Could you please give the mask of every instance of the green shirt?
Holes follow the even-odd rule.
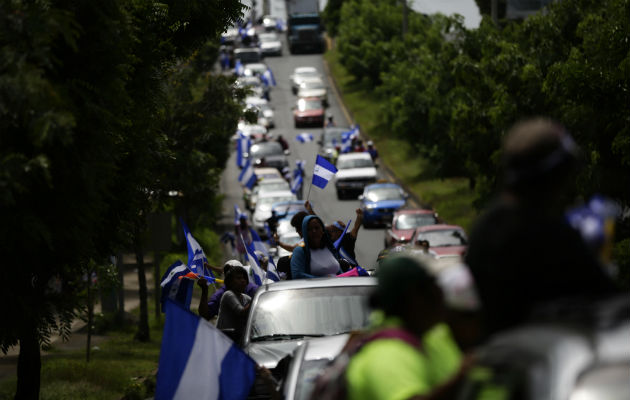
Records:
[[[354,355],[347,368],[348,400],[404,400],[416,395],[421,395],[429,393],[436,387],[457,373],[461,359],[461,354],[452,338],[449,328],[444,324],[438,324],[422,338],[423,350],[413,347],[400,339],[390,338],[377,339],[367,344]],[[393,318],[388,318],[380,325],[384,327],[396,327],[401,325],[400,320]]]

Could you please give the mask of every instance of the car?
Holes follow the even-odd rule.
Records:
[[[277,191],[265,193],[264,195],[259,195],[256,204],[253,215],[253,226],[260,235],[266,237],[267,233],[265,227],[266,220],[271,217],[271,209],[273,204],[276,203],[286,201],[297,200],[296,196],[289,190],[284,190],[282,191]]]
[[[552,309],[542,318],[535,315],[524,325],[493,335],[487,343],[476,349],[474,362],[463,380],[456,398],[463,400],[481,399],[484,393],[500,393],[500,398],[529,400],[550,399],[584,400],[599,399],[630,399],[630,393],[630,308],[630,299],[625,293],[616,297],[602,300],[578,299],[545,304],[546,309]]]
[[[408,195],[400,186],[394,183],[378,183],[365,186],[363,192],[359,197],[360,203],[360,207],[363,212],[363,226],[367,228],[379,225],[389,225],[392,221],[393,213],[405,205]]]
[[[395,245],[409,242],[416,228],[422,226],[438,224],[439,222],[438,215],[434,210],[422,209],[398,209],[393,215],[391,226],[385,233],[385,240],[384,247],[386,248]]]
[[[245,203],[247,208],[253,211],[255,208],[258,197],[259,194],[264,193],[275,191],[285,191],[290,190],[289,183],[285,180],[280,178],[260,179],[252,189]]]
[[[325,114],[324,106],[321,100],[317,98],[299,98],[293,110],[294,124],[296,128],[305,125],[311,125],[323,127],[324,124]]]
[[[270,103],[266,99],[258,97],[246,97],[245,102],[246,105],[256,107],[260,109],[269,126],[267,126],[268,129],[275,127],[275,115],[274,110]]]
[[[353,277],[349,278],[327,277],[323,278],[288,280],[261,286],[256,293],[252,301],[243,339],[241,344],[245,352],[256,361],[258,365],[271,369],[275,368],[280,360],[291,353],[302,342],[311,338],[345,334],[349,332],[366,328],[369,323],[370,308],[368,299],[375,289],[377,282],[374,277]]]
[[[273,120],[268,119],[264,114],[263,110],[259,107],[254,105],[247,105],[243,111],[246,112],[251,112],[255,114],[256,118],[256,124],[264,126],[267,130],[271,129],[274,125]]]
[[[316,338],[302,342],[292,353],[283,385],[282,391],[284,400],[308,400],[314,387],[314,383],[321,372],[333,359],[339,355],[350,338],[350,334],[343,334]]]
[[[453,255],[464,255],[467,248],[467,237],[463,228],[457,225],[439,224],[417,227],[409,243],[404,246],[412,250],[421,248],[420,242],[425,240],[429,242],[429,250],[432,255],[439,257]]]
[[[275,179],[273,178],[283,179],[283,177],[281,173],[276,168],[262,167],[255,167],[254,170],[254,174],[256,175],[257,181],[260,181],[264,179]]]
[[[334,177],[336,190],[338,199],[342,199],[347,198],[349,194],[354,195],[354,198],[363,192],[365,186],[376,182],[377,174],[375,166],[369,153],[365,152],[357,152],[338,155],[336,166],[338,170]]]
[[[262,19],[262,23],[263,27],[266,32],[272,32],[277,30],[278,24],[278,18],[274,16],[269,15],[265,15]],[[260,36],[263,34],[259,35]]]
[[[309,66],[296,67],[294,71],[290,77],[292,93],[297,94],[301,81],[306,78],[317,77],[321,79],[321,75],[317,69],[317,68]]]
[[[255,166],[276,168],[281,171],[283,168],[288,167],[289,163],[287,157],[289,151],[282,148],[281,144],[275,141],[268,141],[266,142],[260,142],[256,143],[251,146],[247,155],[253,164]]]
[[[282,42],[277,34],[273,32],[268,33],[263,33],[259,34],[260,47],[262,52],[265,56],[271,55],[282,56],[283,52],[283,47]]]
[[[241,120],[238,124],[238,130],[240,130],[242,134],[249,138],[253,141],[257,141],[262,139],[265,135],[269,139],[272,136],[268,132],[267,128],[262,125],[256,124],[251,124]],[[236,138],[239,136],[235,134]]]
[[[259,63],[261,62],[263,57],[262,53],[260,49],[255,47],[242,47],[234,49],[234,57],[235,61],[239,59],[241,63],[244,67],[246,64]]]
[[[334,150],[336,146],[341,146],[342,140],[342,134],[351,130],[351,128],[343,127],[324,127],[321,137],[318,143],[320,147],[319,154],[323,157],[332,162]]]
[[[243,70],[243,75],[247,77],[252,76],[261,76],[266,70],[267,72],[268,67],[266,64],[262,63],[248,63],[250,64],[245,64]]]
[[[251,96],[256,97],[262,98],[265,93],[265,89],[263,86],[262,82],[258,76],[242,76],[235,80],[234,85],[238,88],[249,89]]]
[[[300,242],[302,239],[297,232],[296,232],[294,228],[292,232],[283,233],[282,235],[278,234],[278,238],[280,242],[291,245],[294,245]],[[277,252],[277,258],[291,255],[292,253],[279,246],[278,245]],[[292,227],[289,225],[290,229]]]
[[[298,87],[297,96],[303,98],[316,98],[321,100],[324,106],[328,106],[328,92],[326,86],[323,81],[320,77],[309,77],[301,80],[301,81]]]

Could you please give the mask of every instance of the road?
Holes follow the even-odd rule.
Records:
[[[302,144],[295,141],[295,136],[301,132],[308,132],[313,134],[317,140],[322,133],[322,128],[312,128],[294,129],[291,107],[295,104],[296,98],[291,91],[289,77],[294,69],[299,66],[314,66],[324,74],[324,65],[322,55],[318,54],[290,55],[285,45],[284,57],[265,57],[265,62],[272,70],[278,85],[271,91],[271,102],[275,110],[275,119],[276,127],[270,131],[274,136],[283,135],[290,144],[290,157],[291,167],[294,168],[296,159],[303,159],[307,161],[304,194],[305,199],[311,180],[314,163],[318,149],[316,141],[309,143]],[[310,196],[310,200],[316,213],[328,224],[338,219],[346,222],[350,219],[355,220],[355,211],[359,205],[359,200],[337,200],[334,184],[332,180],[324,190],[313,186]],[[235,155],[233,152],[222,177],[221,192],[225,197],[223,204],[224,223],[228,226],[233,219],[233,208],[235,203],[244,210],[244,204],[242,200],[242,191],[237,179],[239,171],[235,164]],[[373,265],[379,252],[383,247],[384,233],[383,229],[373,229],[367,230],[361,227],[356,245],[357,262],[368,269]],[[341,109],[339,101],[332,89],[332,83],[327,76],[329,92],[329,106],[327,113],[333,116],[338,126],[350,125]]]

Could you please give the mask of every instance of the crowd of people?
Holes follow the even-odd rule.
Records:
[[[571,198],[567,195],[579,164],[579,153],[568,132],[555,122],[542,117],[517,123],[507,135],[503,147],[503,188],[492,204],[475,223],[460,273],[467,277],[473,292],[472,300],[464,303],[452,300],[448,282],[431,268],[428,260],[407,254],[394,254],[380,260],[377,271],[378,287],[371,299],[377,317],[368,332],[351,338],[345,348],[346,366],[325,371],[315,388],[312,399],[336,398],[331,393],[339,393],[339,380],[330,379],[330,370],[343,373],[343,391],[347,399],[434,399],[451,398],[474,358],[474,348],[493,335],[524,323],[541,308],[556,300],[578,297],[599,298],[618,294],[616,286],[594,253],[585,245],[580,236],[563,218],[563,211]],[[327,225],[306,202],[307,211],[294,214],[290,222],[303,240],[293,245],[280,242],[276,236],[276,243],[292,254],[278,260],[277,267],[286,279],[306,279],[340,274],[356,266],[355,246],[362,218],[361,210],[357,210],[354,226],[339,240],[346,227],[339,220]],[[207,283],[200,281],[202,296],[198,311],[206,320],[218,315],[217,325],[236,338],[243,333],[245,317],[256,287],[247,281],[248,274],[238,260],[225,263],[225,286],[208,299]],[[236,232],[245,238],[249,234],[246,217],[242,217]]]

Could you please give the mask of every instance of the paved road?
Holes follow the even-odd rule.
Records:
[[[268,57],[264,60],[273,72],[278,85],[271,91],[271,102],[275,110],[275,119],[276,127],[270,131],[276,137],[281,134],[290,142],[290,161],[293,169],[295,159],[303,159],[307,161],[304,195],[306,197],[318,148],[317,142],[302,144],[295,141],[295,136],[301,132],[311,132],[317,140],[321,134],[322,128],[312,128],[294,129],[291,107],[295,104],[296,98],[292,93],[290,87],[289,76],[297,66],[314,66],[324,73],[323,57],[319,54],[290,55],[285,46],[285,55],[281,57]],[[324,190],[315,187],[311,189],[310,199],[316,213],[327,223],[338,219],[345,221],[355,218],[355,211],[359,205],[359,200],[337,200],[334,185],[332,180]],[[233,219],[233,207],[236,202],[244,210],[244,204],[242,200],[242,191],[237,181],[238,169],[235,165],[235,157],[234,152],[223,175],[221,190],[225,197],[223,205],[226,227]],[[380,229],[366,230],[362,228],[359,234],[356,248],[357,260],[363,267],[371,267],[376,259],[378,253],[383,247],[384,231]],[[331,81],[328,81],[330,106],[326,113],[332,114],[338,126],[350,125],[340,107],[339,100],[334,94]]]

